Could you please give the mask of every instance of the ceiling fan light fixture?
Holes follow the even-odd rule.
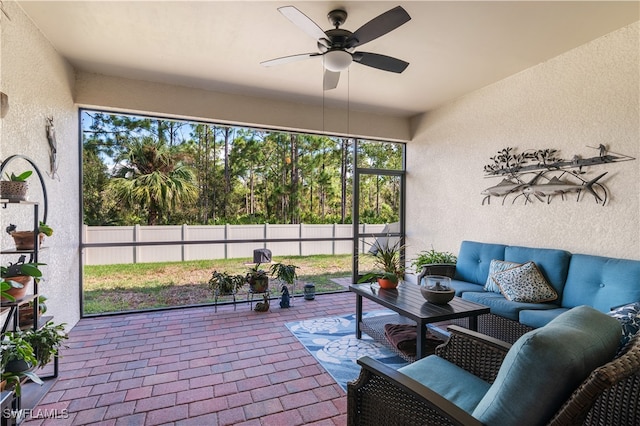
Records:
[[[334,72],[340,72],[346,70],[353,61],[352,55],[348,51],[342,50],[337,49],[335,50],[331,50],[324,54],[324,67],[328,70]]]

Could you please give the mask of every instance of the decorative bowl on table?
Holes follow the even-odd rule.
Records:
[[[455,295],[455,290],[450,286],[451,278],[445,276],[433,275],[426,275],[420,284],[420,288],[422,295],[428,302],[436,304],[446,304],[450,302]]]

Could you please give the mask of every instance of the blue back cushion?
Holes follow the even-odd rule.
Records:
[[[462,241],[456,266],[455,280],[459,280],[482,285],[486,283],[490,265],[492,259],[504,260],[505,249],[506,245],[484,243],[469,241]],[[482,292],[482,289],[477,290]]]
[[[614,307],[633,302],[640,301],[640,261],[620,259],[578,254],[573,254],[571,264],[562,301],[562,307],[573,307],[581,305],[589,305],[603,312],[607,312]]]
[[[570,310],[560,315],[545,326],[527,333],[517,340],[506,355],[495,381],[471,414],[485,425],[522,426],[546,424],[579,385],[596,368],[613,359],[620,339],[620,326],[617,320],[588,306],[581,306]]]
[[[554,288],[558,295],[558,300],[562,299],[563,289],[564,289],[571,257],[571,253],[563,250],[554,249],[534,248],[515,246],[508,246],[505,250],[505,255],[504,260],[519,263],[525,263],[529,261],[533,261],[552,287]]]

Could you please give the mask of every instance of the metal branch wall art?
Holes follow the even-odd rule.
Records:
[[[553,198],[560,197],[563,201],[575,193],[575,200],[579,201],[587,197],[604,206],[608,199],[608,191],[602,182],[607,172],[601,173],[596,176],[591,176],[587,170],[591,166],[634,160],[635,158],[622,154],[611,152],[603,144],[596,147],[587,147],[598,151],[598,155],[586,158],[576,155],[569,160],[564,160],[558,156],[558,150],[552,149],[528,150],[522,153],[517,153],[514,148],[508,147],[499,151],[496,156],[489,158],[493,162],[484,166],[485,177],[503,177],[501,182],[482,191],[484,197],[482,204],[489,204],[492,198],[502,198],[502,205],[509,198],[514,203],[521,199],[525,204],[537,201],[550,203]]]
[[[57,150],[57,144],[54,124],[53,121],[53,117],[47,117],[46,130],[46,134],[50,150],[50,171],[49,175],[52,179],[56,178],[57,171],[58,167]]]

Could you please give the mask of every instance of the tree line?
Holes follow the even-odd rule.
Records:
[[[118,225],[293,223],[351,223],[354,139],[262,130],[240,127],[82,110],[84,224],[92,225]],[[399,182],[396,177],[369,175],[360,180],[360,221],[368,223],[397,222],[399,207]],[[401,170],[402,165],[402,144],[358,140],[358,167]]]

